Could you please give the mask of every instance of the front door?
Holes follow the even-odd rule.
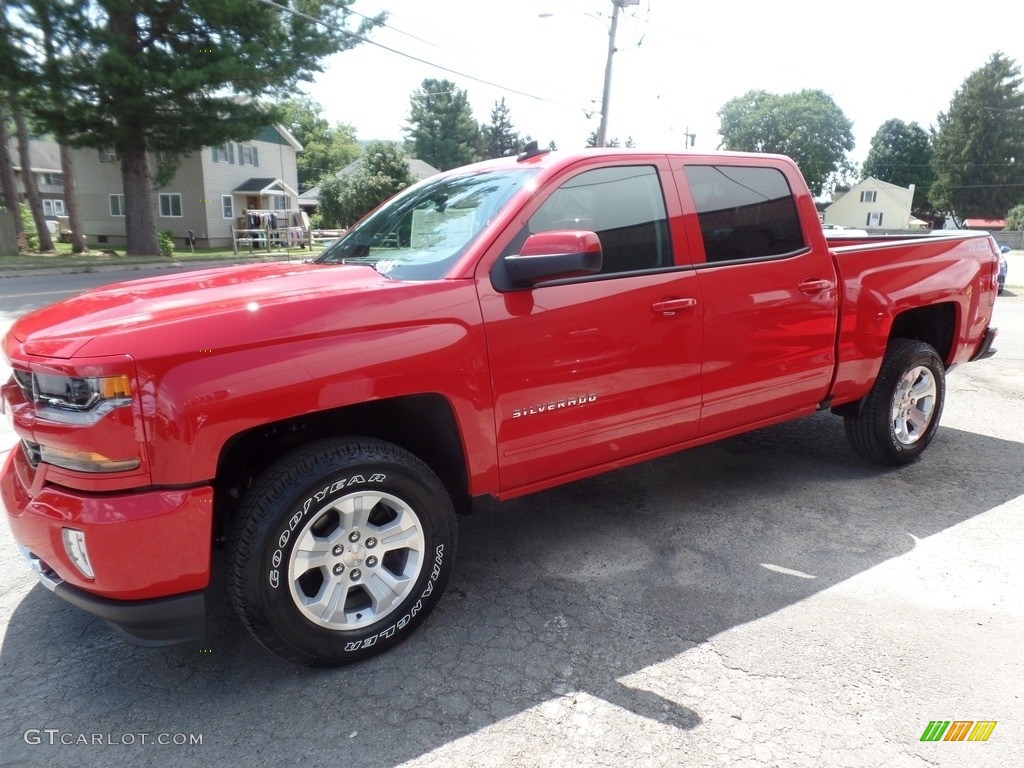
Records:
[[[684,257],[676,260],[661,181],[670,171],[654,161],[651,165],[595,167],[573,173],[533,204],[525,226],[511,238],[504,254],[517,252],[525,237],[538,231],[570,229],[596,231],[603,245],[603,273],[520,290],[497,291],[488,274],[477,276],[486,332],[494,398],[501,489],[508,496],[588,473],[591,468],[624,464],[639,455],[681,442],[697,434],[700,403],[701,313],[698,279]]]

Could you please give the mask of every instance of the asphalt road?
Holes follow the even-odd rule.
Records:
[[[951,373],[942,430],[921,461],[897,470],[879,470],[860,461],[846,445],[840,420],[825,413],[535,495],[461,521],[459,556],[445,600],[409,642],[383,656],[345,668],[316,671],[290,666],[251,642],[223,599],[216,599],[207,643],[154,650],[126,645],[102,623],[61,602],[35,582],[0,524],[0,765],[8,766],[678,766],[974,766],[1000,768],[1018,764],[1024,749],[1024,557],[1024,495],[1024,291],[1010,289],[997,301],[998,355]],[[31,283],[29,277],[0,281],[0,325],[55,294],[110,275],[85,275]],[[988,742],[921,742],[926,727],[934,720],[996,721]],[[0,433],[0,448],[14,442],[8,431]]]

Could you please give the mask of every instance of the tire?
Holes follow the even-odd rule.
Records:
[[[853,449],[864,458],[875,463],[892,466],[908,463],[920,456],[932,440],[938,428],[945,397],[945,368],[935,349],[925,342],[897,338],[890,343],[874,386],[860,404],[857,415],[844,418],[846,434]]]
[[[231,525],[228,572],[230,598],[241,620],[260,644],[289,661],[309,666],[338,666],[379,653],[406,639],[425,618],[442,596],[455,554],[456,537],[455,512],[443,483],[421,460],[395,445],[374,439],[354,438],[319,442],[289,454],[266,470],[244,496]]]

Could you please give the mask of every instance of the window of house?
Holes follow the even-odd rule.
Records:
[[[41,173],[40,178],[41,184],[54,187],[63,187],[63,179],[62,174],[56,173]]]
[[[231,195],[221,195],[222,211],[222,215],[224,219],[234,219],[233,206],[233,199]]]
[[[124,217],[124,194],[110,194],[109,199],[110,215],[114,217]]]
[[[44,216],[52,217],[65,215],[64,201],[59,199],[43,199],[42,201]]]
[[[860,194],[860,202],[872,203],[876,202],[877,196],[877,191],[873,190],[862,190]]]
[[[234,164],[235,160],[234,146],[230,141],[222,145],[212,147],[213,159],[214,162],[224,162]]]
[[[601,242],[603,255],[601,274],[631,272],[673,266],[673,257],[669,239],[666,209],[657,170],[650,166],[622,166],[586,171],[568,180],[553,192],[530,219],[523,233],[513,241],[513,247],[520,245],[527,235],[550,230],[584,230],[596,232]]]
[[[159,193],[159,209],[161,217],[182,217],[181,197],[180,193]]]
[[[883,216],[883,212],[870,212],[867,216],[866,226],[873,227],[878,227],[882,226]]]
[[[707,262],[718,262],[781,256],[798,252],[805,247],[801,224],[791,190],[783,173],[775,168],[758,167],[689,165],[684,168],[685,177],[696,206]]]
[[[244,145],[239,145],[239,164],[258,165],[256,149],[254,146]]]
[[[98,152],[99,162],[104,163],[111,163],[119,161],[120,159],[119,155],[114,150],[108,149],[99,149]]]
[[[285,196],[279,195],[274,195],[270,197],[271,209],[279,211],[287,209],[287,200]]]

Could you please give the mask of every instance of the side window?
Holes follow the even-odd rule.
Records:
[[[716,262],[773,257],[797,252],[805,247],[801,226],[792,192],[783,174],[775,168],[726,166],[693,166],[684,166],[684,173],[696,206],[707,262]]]
[[[596,232],[602,244],[603,258],[602,273],[630,272],[672,266],[673,260],[669,241],[667,215],[657,170],[650,166],[628,166],[596,169],[584,172],[565,182],[550,195],[528,222],[526,229],[514,242],[521,244],[529,234],[555,230],[584,230]]]

